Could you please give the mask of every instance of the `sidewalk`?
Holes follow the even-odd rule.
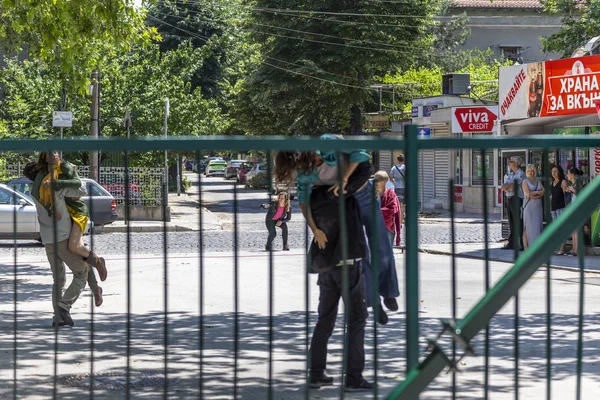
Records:
[[[455,246],[457,257],[484,260],[484,243],[467,243],[463,244],[457,243]],[[513,264],[514,260],[514,254],[513,250],[502,250],[503,243],[490,243],[489,248],[489,260]],[[550,267],[570,270],[579,270],[578,257],[568,256],[552,256],[550,262]],[[434,245],[420,245],[419,251],[422,253],[452,256],[451,244],[436,244]],[[592,273],[600,273],[600,257],[590,256],[584,257],[584,271]]]
[[[169,193],[169,206],[171,209],[171,221],[166,223],[166,232],[199,231],[199,216],[198,195],[182,193],[179,197],[176,193]],[[129,228],[131,233],[143,233],[162,232],[165,227],[163,221],[132,221]],[[204,231],[219,230],[223,230],[223,223],[218,217],[203,207],[202,210],[202,223]],[[128,230],[124,220],[117,220],[111,224],[96,229],[96,233],[124,233]]]
[[[450,223],[451,220],[449,211],[445,210],[439,210],[437,211],[424,211],[419,214],[419,223]],[[460,224],[483,224],[484,222],[483,214],[470,213],[455,213],[455,223]],[[488,217],[488,224],[501,224],[501,214],[492,214],[490,213]]]
[[[217,400],[233,398],[234,327],[238,326],[238,398],[242,400],[266,399],[268,395],[269,321],[274,325],[272,374],[275,399],[300,400],[305,398],[306,344],[317,318],[318,292],[315,275],[305,276],[305,253],[297,251],[274,253],[272,269],[266,252],[239,252],[240,263],[235,265],[231,254],[205,253],[203,268],[203,353],[200,361],[199,264],[197,255],[168,257],[168,320],[169,398],[180,399],[199,398],[199,364],[203,364],[203,397]],[[164,261],[162,256],[136,254],[130,264],[121,256],[108,257],[109,277],[101,285],[104,290],[104,305],[94,309],[94,349],[95,399],[125,398],[127,354],[130,354],[133,381],[132,398],[161,399],[164,380]],[[52,277],[45,257],[21,257],[18,262],[17,369],[19,398],[44,399],[52,396],[54,370],[54,332],[50,327]],[[577,312],[575,305],[579,286],[572,283],[577,274],[558,270],[553,276],[553,358],[555,365],[552,390],[555,398],[573,398],[575,393],[575,360]],[[520,395],[526,399],[541,399],[545,388],[545,361],[544,352],[546,315],[543,311],[546,275],[542,272],[521,289],[521,360],[519,372],[522,380]],[[91,308],[90,290],[86,289],[72,311],[76,327],[59,329],[57,398],[74,399],[89,395]],[[424,337],[440,333],[440,319],[450,316],[451,276],[447,258],[422,253],[420,281],[420,332]],[[399,312],[389,313],[390,321],[387,326],[378,326],[378,385],[382,397],[403,379],[406,354],[404,300],[401,296]],[[513,362],[511,357],[512,341],[506,338],[514,325],[513,308],[508,305],[494,317],[490,332],[490,380],[494,399],[512,399]],[[0,347],[5,362],[0,363],[0,398],[12,397],[14,310],[12,287],[13,257],[0,257],[0,289]],[[484,270],[479,262],[462,259],[457,289],[459,315],[464,315],[483,295]],[[310,391],[310,398],[325,400],[339,399],[341,378],[343,315],[342,306],[335,330],[330,342],[327,372],[336,379],[334,386]],[[585,398],[592,398],[600,389],[594,331],[587,328],[584,352],[586,371],[582,378]],[[459,384],[467,399],[478,399],[483,386],[482,356],[462,360]],[[587,285],[585,323],[592,327],[599,322],[600,290],[597,285]],[[365,377],[374,379],[374,353],[373,318],[370,314],[365,337],[366,366]],[[441,374],[421,397],[425,400],[438,400],[448,393],[451,375]],[[492,281],[499,279],[510,266],[502,263],[491,263]],[[400,289],[404,292],[404,259],[396,258]],[[126,352],[128,298],[130,302],[131,353]],[[269,276],[273,278],[273,319],[269,307]],[[371,393],[347,394],[348,399],[372,398]],[[234,306],[235,282],[239,284],[237,314]],[[307,324],[305,284],[308,288],[309,319]],[[131,293],[127,297],[128,270],[130,274]]]

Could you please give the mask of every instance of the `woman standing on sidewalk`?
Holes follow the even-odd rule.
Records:
[[[527,179],[523,181],[522,186],[524,194],[523,217],[523,222],[524,230],[523,234],[524,248],[526,249],[532,245],[541,233],[543,229],[543,214],[542,201],[545,191],[543,185],[537,178],[537,169],[534,165],[529,164],[526,169],[526,173]]]
[[[568,184],[565,178],[563,168],[559,165],[554,165],[551,172],[553,178],[551,190],[551,211],[552,219],[555,220],[562,214],[566,206],[565,196],[565,192],[568,188]],[[563,243],[556,254],[561,256],[565,253],[564,249],[565,243]]]
[[[282,231],[283,249],[285,251],[289,251],[288,242],[288,232],[287,223],[291,218],[292,213],[290,203],[288,192],[281,192],[278,196],[278,200],[261,205],[262,208],[268,209],[265,222],[269,234],[265,248],[266,252],[272,250],[272,243],[276,236],[276,231],[275,227],[279,227]]]
[[[567,179],[569,184],[565,191],[569,195],[570,199],[570,203],[573,203],[575,201],[577,193],[577,181],[583,176],[583,172],[577,167],[573,167],[568,171],[567,175]],[[571,256],[578,256],[578,231],[576,230],[572,235],[572,250],[564,254]]]

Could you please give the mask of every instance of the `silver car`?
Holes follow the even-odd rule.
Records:
[[[116,201],[114,197],[104,188],[94,180],[86,178],[81,178],[82,182],[86,184],[87,195],[82,197],[87,206],[91,216],[94,226],[100,226],[109,224],[115,221],[118,217]],[[32,181],[25,177],[20,177],[6,182],[7,186],[27,196],[30,196]]]
[[[36,208],[32,198],[3,184],[0,184],[0,239],[13,239],[16,231],[16,238],[21,239],[40,240],[39,225]],[[88,234],[93,224],[89,221],[84,234]],[[16,230],[14,224],[15,218],[13,217],[16,213]]]

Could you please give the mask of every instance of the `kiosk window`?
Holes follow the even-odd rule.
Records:
[[[471,177],[472,177],[471,184],[474,185],[483,185],[485,179],[487,185],[491,186],[494,184],[494,180],[492,171],[493,161],[493,150],[486,151],[483,156],[479,150],[472,150]]]

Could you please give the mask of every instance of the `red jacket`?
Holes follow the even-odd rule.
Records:
[[[396,245],[400,245],[400,235],[401,231],[400,216],[400,204],[396,195],[393,189],[386,189],[381,197],[381,209],[385,225],[388,231],[396,233]]]

